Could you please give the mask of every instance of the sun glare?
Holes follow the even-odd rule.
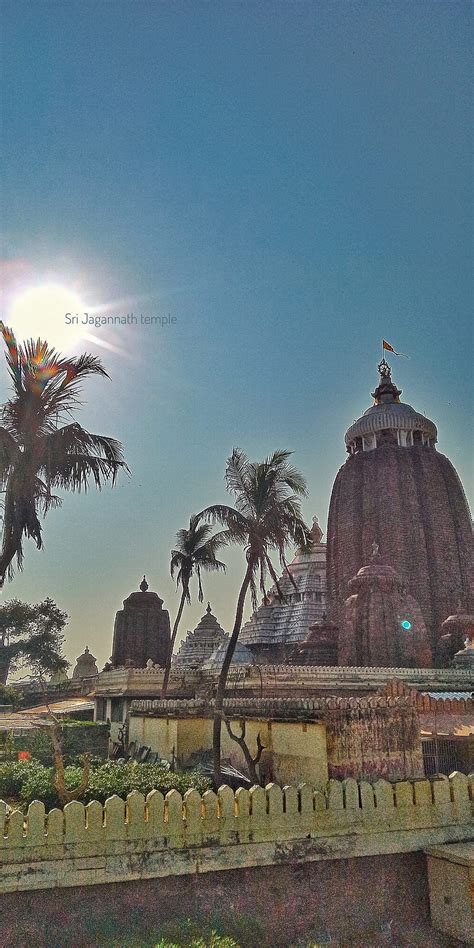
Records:
[[[30,338],[42,338],[63,354],[73,349],[81,336],[81,321],[83,317],[84,307],[76,292],[60,285],[51,283],[25,290],[13,299],[6,321],[16,335],[18,341],[24,341]],[[79,315],[79,325],[69,324],[66,314]]]

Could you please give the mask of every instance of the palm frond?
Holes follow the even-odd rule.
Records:
[[[114,484],[118,473],[121,469],[128,470],[123,457],[123,450],[121,444],[113,438],[91,434],[76,422],[61,428],[44,438],[41,465],[49,484],[66,488],[76,491],[86,490],[91,479],[99,490],[108,479]]]

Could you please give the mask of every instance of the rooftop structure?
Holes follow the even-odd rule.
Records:
[[[317,517],[313,517],[311,549],[299,550],[278,581],[284,600],[280,599],[276,586],[272,587],[267,597],[267,603],[262,603],[242,629],[238,639],[254,653],[258,661],[275,661],[286,660],[293,646],[297,643],[304,641],[311,626],[323,618],[326,606],[326,545],[321,542],[322,534]]]
[[[219,672],[224,660],[228,644],[229,636],[225,634],[225,637],[201,667],[203,671],[215,674]],[[251,651],[238,639],[232,659],[231,669],[240,666],[250,665],[254,664],[255,658]]]
[[[209,602],[206,611],[193,632],[189,631],[173,660],[173,666],[177,669],[198,669],[208,660],[219,645],[226,640],[226,634],[212,612]]]

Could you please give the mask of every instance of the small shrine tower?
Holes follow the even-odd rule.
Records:
[[[148,591],[148,584],[144,576],[138,591],[133,593],[123,602],[123,609],[117,612],[115,620],[111,665],[116,667],[129,665],[137,668],[146,667],[148,660],[160,666],[165,667],[170,644],[170,622],[168,610],[163,610],[163,601],[157,593]]]

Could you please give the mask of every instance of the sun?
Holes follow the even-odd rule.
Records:
[[[10,326],[19,342],[39,337],[47,341],[49,345],[63,353],[73,349],[82,336],[81,321],[84,317],[84,305],[75,291],[55,283],[50,283],[26,289],[13,299],[5,322]],[[67,314],[78,315],[79,321],[78,325],[68,323]]]

